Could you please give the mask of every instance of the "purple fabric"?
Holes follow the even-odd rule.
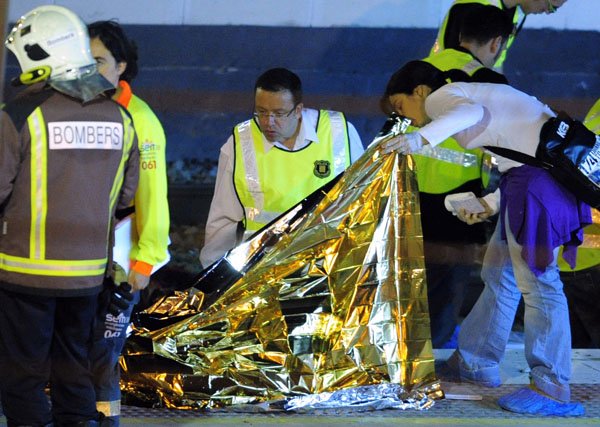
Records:
[[[504,219],[507,208],[511,230],[517,241],[522,247],[522,256],[536,276],[542,274],[553,260],[553,249],[564,244],[563,257],[570,266],[574,267],[577,248],[583,240],[583,227],[591,223],[591,208],[586,204],[576,199],[574,195],[560,184],[546,171],[540,168],[524,165],[509,170],[502,176],[500,184],[501,196],[501,214],[502,238],[506,239]]]

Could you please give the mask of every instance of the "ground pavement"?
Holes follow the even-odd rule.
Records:
[[[572,398],[585,406],[586,416],[577,418],[539,417],[515,414],[503,410],[495,404],[498,397],[515,390],[528,383],[528,372],[521,343],[511,344],[501,367],[504,384],[495,390],[467,384],[441,383],[447,398],[436,402],[429,410],[387,410],[364,412],[349,409],[323,410],[313,410],[305,413],[265,412],[259,407],[230,408],[223,410],[212,410],[207,412],[141,408],[130,406],[123,406],[121,425],[125,427],[136,426],[273,426],[280,425],[288,427],[305,426],[403,426],[408,425],[439,426],[559,426],[600,425],[600,349],[583,350],[573,350]],[[436,359],[446,359],[453,350],[434,350]],[[6,420],[0,416],[0,426],[6,426]]]

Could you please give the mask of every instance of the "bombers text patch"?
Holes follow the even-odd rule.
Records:
[[[123,143],[123,124],[116,122],[94,122],[75,121],[71,122],[52,122],[48,123],[48,134],[49,148],[53,150],[66,149],[92,149],[115,150],[121,150]]]

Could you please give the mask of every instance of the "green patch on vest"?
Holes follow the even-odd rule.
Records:
[[[314,169],[313,171],[315,176],[319,178],[326,178],[330,176],[331,172],[330,162],[326,160],[318,160],[314,162]]]

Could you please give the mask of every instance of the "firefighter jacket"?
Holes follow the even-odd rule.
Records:
[[[514,25],[514,29],[512,33],[509,37],[505,48],[494,65],[495,69],[501,70],[506,57],[506,53],[512,44],[516,35],[524,23],[525,15],[518,7],[507,9],[501,0],[454,0],[439,29],[436,40],[430,54],[437,53],[448,48],[457,48],[459,45],[459,34],[462,17],[467,13],[470,8],[480,5],[489,5],[497,7],[505,11],[512,21]]]
[[[238,124],[234,129],[235,162],[234,171],[234,183],[237,194],[244,209],[246,236],[258,230],[299,202],[304,198],[327,183],[350,165],[350,146],[346,119],[342,113],[333,111],[304,109],[303,114],[318,114],[317,133],[318,140],[297,151],[289,151],[267,144],[271,149],[265,149],[264,137],[254,119]]]
[[[482,149],[465,149],[452,138],[449,138],[434,148],[426,146],[422,154],[415,153],[413,157],[417,165],[416,169],[419,191],[431,194],[443,194],[453,191],[470,181],[481,179],[484,188],[489,181],[489,173],[482,173],[482,167],[490,165],[491,159],[488,154],[485,158]],[[487,68],[467,50],[460,47],[456,49],[447,49],[423,59],[442,71],[455,70],[461,70],[471,77],[472,81],[498,83],[507,83],[506,77]]]
[[[2,226],[0,237],[0,287],[18,292],[54,296],[77,296],[92,295],[100,291],[107,264],[112,219],[117,207],[124,208],[131,202],[137,185],[139,156],[135,134],[129,114],[114,101],[101,97],[85,103],[60,93],[43,84],[32,85],[0,112],[1,139],[0,148],[0,211]]]
[[[153,266],[162,262],[167,258],[168,254],[170,217],[167,195],[166,149],[166,139],[161,123],[148,105],[138,97],[133,94],[128,83],[120,80],[119,85],[121,92],[117,102],[127,109],[131,115],[133,120],[137,137],[140,156],[139,179],[138,187],[135,196],[135,226],[130,257],[133,263],[132,268],[145,275],[150,275]]]

